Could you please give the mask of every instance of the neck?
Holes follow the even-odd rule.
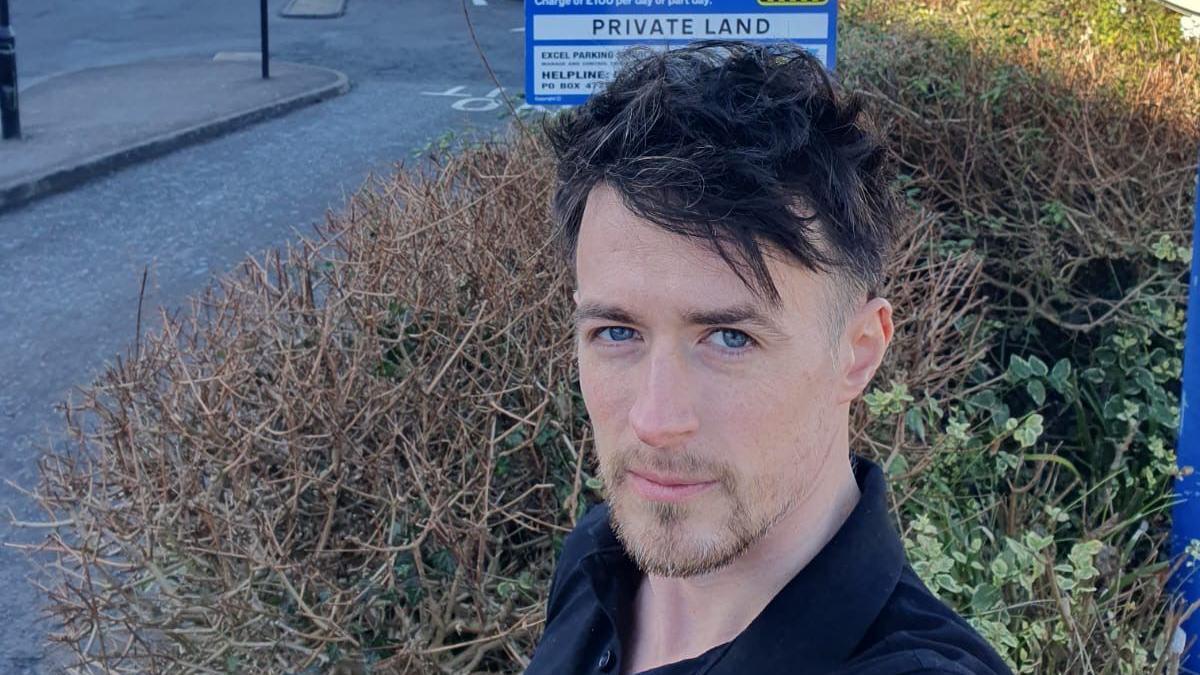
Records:
[[[811,483],[815,488],[762,538],[743,555],[721,570],[705,575],[686,578],[669,578],[646,575],[639,586],[635,601],[635,618],[626,661],[634,672],[693,657],[731,640],[743,631],[782,588],[813,559],[838,530],[858,501],[859,492],[847,451],[831,452],[828,460]]]

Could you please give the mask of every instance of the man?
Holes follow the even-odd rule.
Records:
[[[705,41],[667,52],[634,51],[610,84],[587,103],[554,119],[547,131],[560,162],[554,206],[562,246],[574,269],[579,375],[608,502],[592,507],[565,540],[550,591],[545,630],[526,673],[534,675],[599,672],[657,675],[791,673],[1009,673],[1006,664],[968,624],[928,591],[909,566],[887,511],[885,481],[877,464],[850,454],[848,408],[871,380],[893,336],[892,306],[877,293],[898,210],[885,166],[885,151],[860,115],[857,99],[843,97],[817,60],[798,46]]]

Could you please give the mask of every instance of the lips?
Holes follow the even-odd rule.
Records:
[[[703,484],[714,481],[703,479],[690,479],[670,477],[643,471],[631,471],[629,472],[646,480],[662,485],[671,487]]]
[[[709,481],[695,482],[695,479],[687,479],[661,476],[656,474],[642,474],[631,471],[629,475],[631,483],[635,491],[645,499],[658,502],[680,502],[705,492],[717,485],[717,481]]]

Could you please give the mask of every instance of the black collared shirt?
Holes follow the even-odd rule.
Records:
[[[855,473],[862,497],[834,537],[768,604],[740,635],[698,656],[644,671],[644,675],[739,675],[776,674],[901,675],[905,674],[1010,675],[1009,667],[971,626],[928,590],[906,561],[904,549],[888,515],[885,478],[878,465],[856,456]],[[634,597],[641,574],[611,530],[608,504],[593,505],[565,540],[549,593],[546,627],[525,675],[556,675],[622,672],[622,629],[631,623]]]

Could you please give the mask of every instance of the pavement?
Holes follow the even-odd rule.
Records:
[[[271,60],[269,80],[261,78],[261,60],[255,55],[222,52],[211,59],[165,59],[86,69],[49,78],[21,92],[22,137],[0,142],[0,211],[127,166],[347,92],[350,85],[346,75],[332,69]]]
[[[281,16],[291,18],[305,18],[324,19],[340,17],[344,14],[347,0],[293,0],[280,12]]]

